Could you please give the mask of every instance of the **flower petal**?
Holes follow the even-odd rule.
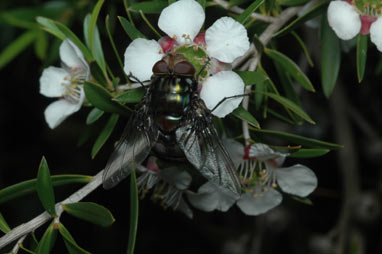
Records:
[[[223,144],[226,149],[236,168],[240,165],[243,160],[243,157],[245,153],[244,150],[244,145],[237,141],[233,139],[223,138],[222,141]]]
[[[252,144],[249,151],[249,158],[254,158],[258,160],[263,162],[267,161],[272,160],[277,164],[272,166],[277,167],[281,165],[282,165],[287,155],[276,151],[269,147],[268,145],[260,143],[255,143],[257,144]]]
[[[382,52],[382,17],[379,17],[376,21],[371,24],[370,31],[370,38],[372,42],[376,45],[378,50]]]
[[[203,83],[202,91],[200,92],[200,96],[204,101],[208,109],[212,110],[215,106],[225,98],[230,96],[241,95],[244,93],[244,83],[238,74],[232,71],[222,71],[210,77]],[[243,98],[242,96],[238,96],[237,98],[233,98],[227,99],[222,103],[216,109],[212,111],[212,114],[221,118],[224,117],[238,107]]]
[[[163,9],[160,15],[158,23],[158,27],[164,32],[171,37],[177,40],[181,44],[189,43],[193,40],[200,30],[204,22],[205,18],[205,14],[203,9],[201,5],[197,2],[193,0],[181,0],[174,3]]]
[[[189,200],[192,205],[199,209],[203,211],[209,212],[214,210],[218,210],[224,212],[225,212],[235,203],[236,199],[234,195],[222,188],[220,188],[211,182],[207,182],[199,188],[198,193],[188,192],[187,195]]]
[[[213,25],[206,30],[205,38],[207,46],[207,51],[208,55],[218,59],[223,62],[229,63],[234,61],[238,57],[243,56],[248,49],[250,45],[246,30],[244,26],[230,17],[222,17],[216,21]]]
[[[304,165],[297,164],[287,168],[280,168],[275,170],[276,174],[277,182],[280,187],[284,192],[302,197],[309,195],[317,186],[317,178],[313,171]]]
[[[340,39],[344,40],[348,40],[354,37],[360,32],[362,23],[359,15],[356,10],[352,5],[345,1],[332,1],[329,5],[327,15],[329,24],[334,31]]]
[[[49,105],[46,109],[44,113],[45,117],[45,119],[51,129],[55,128],[60,124],[68,117],[79,110],[81,105],[77,104],[74,104],[64,99],[60,99],[60,100],[54,102]]]
[[[239,200],[237,201],[237,205],[242,211],[244,213],[247,215],[251,215],[253,216],[257,215],[262,214],[277,206],[281,203],[282,199],[282,195],[277,191],[272,188],[271,188],[264,192],[262,197],[255,197],[254,198],[253,193],[247,193],[243,194]]]
[[[132,41],[125,51],[124,70],[126,74],[130,74],[130,72],[137,78],[141,81],[151,80],[150,79],[153,73],[152,69],[155,63],[162,59],[164,55],[160,46],[159,43],[154,40],[150,40],[139,38]]]
[[[70,78],[70,73],[66,70],[62,68],[58,68],[52,66],[45,69],[44,70],[40,78],[40,93],[45,96],[48,97],[59,97],[63,96],[66,91],[66,86],[70,84],[68,80],[69,76]]]
[[[80,50],[71,40],[67,39],[65,39],[60,46],[59,51],[60,56],[61,60],[64,64],[72,69],[88,69],[88,65],[85,59],[84,58],[83,54]]]

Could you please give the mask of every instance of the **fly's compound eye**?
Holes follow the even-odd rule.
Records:
[[[195,69],[193,65],[190,62],[186,61],[183,61],[176,63],[174,67],[174,74],[179,76],[192,77],[193,77],[195,73]]]
[[[154,65],[152,70],[154,74],[159,75],[164,75],[169,73],[168,65],[166,61],[162,60],[159,61]]]

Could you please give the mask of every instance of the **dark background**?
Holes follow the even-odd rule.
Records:
[[[140,201],[140,208],[136,253],[250,253],[292,253],[382,253],[381,214],[382,175],[381,102],[382,97],[381,74],[377,66],[381,64],[381,55],[372,44],[369,48],[366,75],[362,84],[357,84],[354,48],[342,54],[342,64],[336,90],[329,100],[324,97],[320,86],[319,71],[320,45],[317,30],[304,27],[297,31],[305,40],[314,59],[316,68],[309,68],[300,52],[296,49],[294,40],[288,36],[278,43],[278,49],[297,61],[306,71],[317,90],[316,94],[300,93],[305,109],[317,123],[314,127],[307,124],[296,127],[287,125],[275,119],[260,120],[263,128],[287,131],[306,136],[346,145],[339,151],[333,151],[323,157],[306,160],[286,160],[287,165],[299,163],[309,166],[317,175],[319,183],[317,190],[310,196],[314,206],[308,206],[285,196],[282,205],[261,216],[255,217],[246,216],[235,206],[226,213],[207,213],[194,210],[194,219],[190,220],[182,214],[171,209],[164,210],[148,198]],[[90,108],[83,108],[54,130],[49,129],[44,119],[43,112],[46,106],[54,101],[39,94],[39,78],[43,69],[49,65],[60,65],[57,56],[48,55],[54,60],[41,60],[36,57],[32,45],[0,71],[0,189],[19,182],[36,177],[38,166],[42,156],[46,157],[52,175],[69,173],[94,175],[104,167],[113,145],[113,141],[117,140],[127,119],[121,118],[110,140],[95,159],[91,159],[90,150],[107,117],[103,118],[93,126],[92,135],[84,145],[78,146],[78,140],[87,128],[85,121]],[[109,192],[99,188],[85,199],[107,206],[116,218],[116,222],[110,228],[102,228],[64,214],[60,221],[67,227],[81,247],[93,253],[125,253],[129,229],[129,182],[125,181]],[[12,228],[33,218],[43,211],[35,193],[0,205],[0,210]],[[82,18],[95,5],[90,1],[67,1],[70,6],[66,20],[77,35],[82,35]],[[25,30],[0,22],[0,51]],[[44,1],[0,1],[0,13],[16,8],[39,6]],[[102,21],[107,13],[126,16],[121,1],[107,1],[100,16]],[[130,41],[117,22],[114,37],[121,56]],[[118,68],[108,40],[100,26],[106,58],[113,68]],[[75,185],[55,189],[57,201],[64,199],[81,186]],[[63,243],[59,238],[53,253],[66,253]],[[224,11],[211,7],[206,14],[212,19]],[[271,75],[275,72],[268,59],[263,58],[263,65]],[[149,37],[150,33],[145,25],[141,23],[140,30]],[[36,232],[37,236],[41,236],[45,227]],[[341,251],[337,246],[350,246]],[[157,16],[151,15],[154,25]],[[341,241],[353,243],[341,245]],[[360,247],[362,252],[353,252]],[[212,21],[207,20],[207,28]],[[54,44],[53,36],[49,40]]]

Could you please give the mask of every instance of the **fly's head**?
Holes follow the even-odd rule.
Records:
[[[154,74],[154,76],[160,77],[164,77],[175,76],[179,77],[195,79],[195,75],[196,71],[194,67],[185,57],[180,54],[176,54],[170,53],[164,57],[154,65],[152,70]]]

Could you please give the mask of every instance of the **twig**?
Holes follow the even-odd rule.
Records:
[[[14,241],[25,236],[26,235],[32,232],[44,224],[52,218],[51,214],[44,212],[38,216],[28,222],[21,225],[13,229],[5,235],[0,238],[0,250],[5,246]],[[63,211],[62,205],[67,204],[74,203],[78,202],[95,190],[99,186],[101,185],[102,181],[103,170],[93,177],[93,179],[89,183],[71,195],[66,199],[56,204],[56,211],[59,217]]]
[[[244,9],[241,8],[236,6],[230,6],[230,4],[228,2],[220,0],[214,0],[214,2],[225,9],[226,9],[233,12],[233,13],[240,14],[244,12]],[[257,13],[252,13],[250,17],[254,19],[260,20],[268,23],[272,23],[276,21],[276,18],[275,18],[271,16],[267,16]]]

